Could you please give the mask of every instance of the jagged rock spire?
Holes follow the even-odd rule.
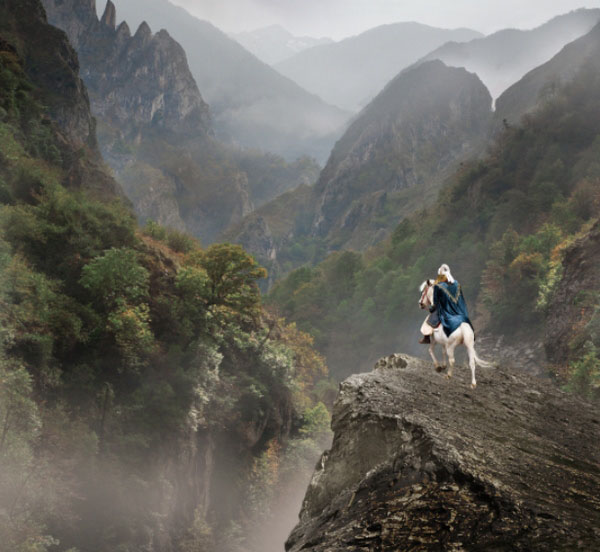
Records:
[[[108,0],[106,6],[104,13],[101,19],[102,23],[114,29],[116,28],[116,9],[114,3],[110,0]]]
[[[131,34],[130,29],[126,21],[122,21],[118,27],[117,30],[117,37],[127,39],[131,38]]]
[[[134,36],[137,39],[144,39],[148,38],[152,36],[152,32],[151,29],[146,21],[143,21],[138,28]]]

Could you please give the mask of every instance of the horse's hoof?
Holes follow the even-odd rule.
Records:
[[[475,389],[476,387],[476,383],[472,383],[470,387],[472,388],[470,389]]]
[[[444,366],[436,366],[435,368],[436,372],[440,373],[444,371],[447,368]]]
[[[446,379],[451,379],[452,375],[450,374],[446,374]]]

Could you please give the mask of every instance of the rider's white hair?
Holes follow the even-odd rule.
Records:
[[[438,270],[438,275],[444,275],[449,283],[451,284],[455,282],[455,280],[451,274],[449,266],[446,264],[442,264]]]

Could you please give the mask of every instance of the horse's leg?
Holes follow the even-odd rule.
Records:
[[[471,388],[475,389],[476,385],[475,371],[476,365],[476,355],[474,347],[474,334],[471,328],[468,324],[463,324],[463,343],[467,349],[469,361],[469,365],[471,372]]]
[[[429,348],[429,352],[432,359],[434,363],[434,367],[437,371],[438,366],[438,362],[434,352],[435,344],[434,336],[432,334],[430,338],[431,342]]]
[[[447,366],[447,355],[446,353],[447,339],[441,328],[436,328],[432,335],[432,341],[441,345],[442,349],[442,364],[440,365],[436,363],[436,369],[439,373],[445,370]]]
[[[452,378],[455,361],[454,352],[457,344],[455,340],[453,339],[448,342],[446,347],[446,351],[448,358],[448,363],[449,367],[448,369],[447,378]]]

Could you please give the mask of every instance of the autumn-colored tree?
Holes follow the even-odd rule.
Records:
[[[203,251],[197,251],[189,255],[187,262],[188,266],[203,269],[207,277],[206,283],[200,283],[201,277],[199,271],[193,275],[189,270],[185,278],[191,285],[192,278],[196,285],[202,285],[203,289],[205,305],[216,312],[220,310],[233,311],[239,314],[253,316],[257,314],[260,306],[260,294],[257,281],[267,276],[266,270],[260,266],[252,256],[245,252],[241,246],[229,244],[216,244]],[[182,275],[181,284],[185,279]]]

